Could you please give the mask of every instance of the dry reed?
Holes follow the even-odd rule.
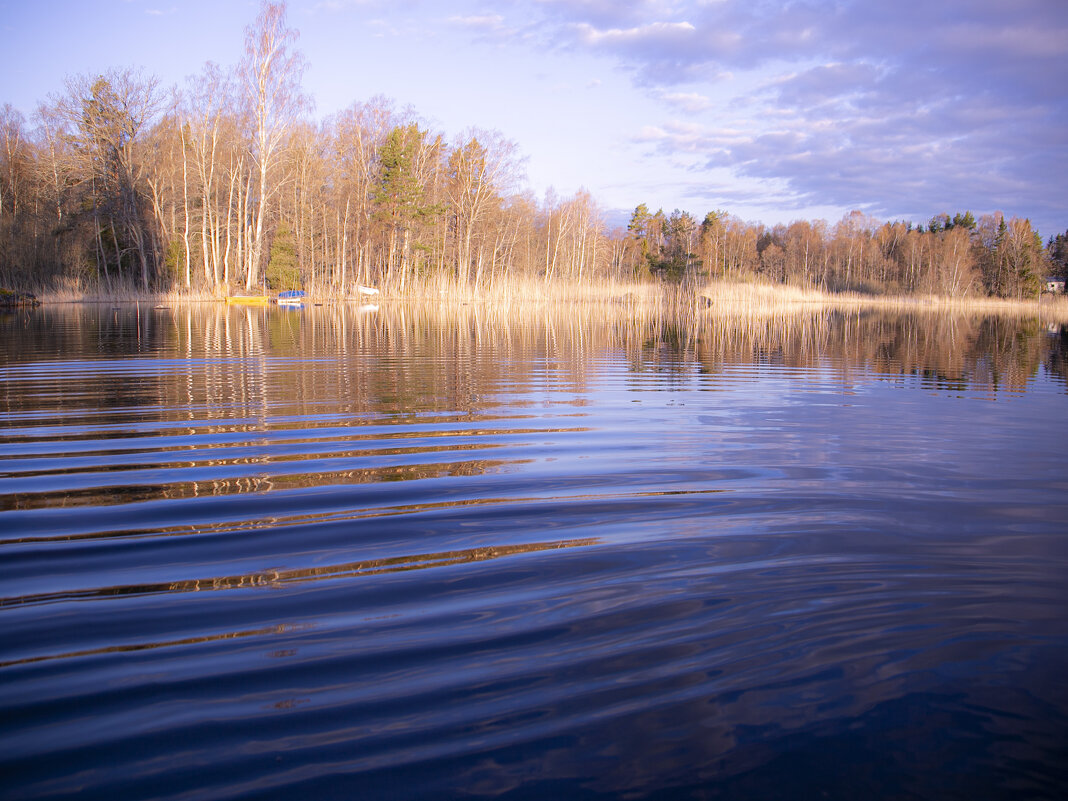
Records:
[[[831,309],[876,309],[906,313],[913,312],[935,312],[1038,317],[1053,322],[1068,322],[1068,297],[1045,295],[1038,299],[1018,300],[981,297],[913,296],[877,296],[854,293],[829,293],[785,285],[733,282],[716,282],[702,287],[697,293],[696,305],[706,307],[717,314],[732,315],[758,314],[809,307],[821,307]]]
[[[499,318],[522,316],[564,306],[579,316],[608,313],[641,319],[664,316],[707,317],[775,316],[805,310],[829,309],[852,310],[877,309],[904,313],[927,312],[1037,317],[1046,322],[1068,322],[1068,296],[1043,295],[1040,299],[1018,300],[977,297],[911,296],[875,296],[856,293],[832,293],[786,285],[751,282],[714,281],[703,285],[658,283],[618,279],[567,281],[525,276],[500,276],[476,286],[449,275],[437,275],[407,282],[403,292],[386,290],[369,301],[439,306],[476,305],[492,311]],[[177,288],[164,292],[147,292],[132,286],[84,288],[71,284],[43,289],[35,294],[45,303],[158,303],[173,304],[216,302],[224,297],[209,290]],[[315,302],[368,303],[368,298],[360,296],[343,297],[322,293],[308,299]]]

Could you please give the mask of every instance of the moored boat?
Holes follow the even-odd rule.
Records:
[[[232,305],[236,304],[245,305],[263,305],[267,303],[268,298],[264,295],[248,296],[250,295],[231,295],[226,298],[227,303]]]
[[[302,306],[305,300],[306,294],[304,290],[286,290],[278,293],[276,301],[279,305],[298,306]]]

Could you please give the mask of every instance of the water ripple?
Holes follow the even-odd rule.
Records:
[[[207,308],[174,312],[180,323],[120,312],[48,311],[17,329],[0,317],[0,651],[0,770],[10,799],[459,798],[856,798],[1060,798],[1068,784],[1068,616],[1068,464],[1056,426],[1067,401],[1058,342],[1032,327],[1006,338],[1003,324],[837,316],[693,329],[569,319],[510,326],[425,318],[405,308],[368,317],[326,308],[295,316]]]

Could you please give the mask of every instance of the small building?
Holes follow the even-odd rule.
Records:
[[[1043,291],[1054,294],[1064,294],[1066,284],[1065,279],[1053,277],[1046,277]]]

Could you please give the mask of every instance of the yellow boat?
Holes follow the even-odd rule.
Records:
[[[265,305],[268,300],[267,296],[262,295],[258,296],[251,296],[233,295],[226,298],[227,304],[258,305]]]

